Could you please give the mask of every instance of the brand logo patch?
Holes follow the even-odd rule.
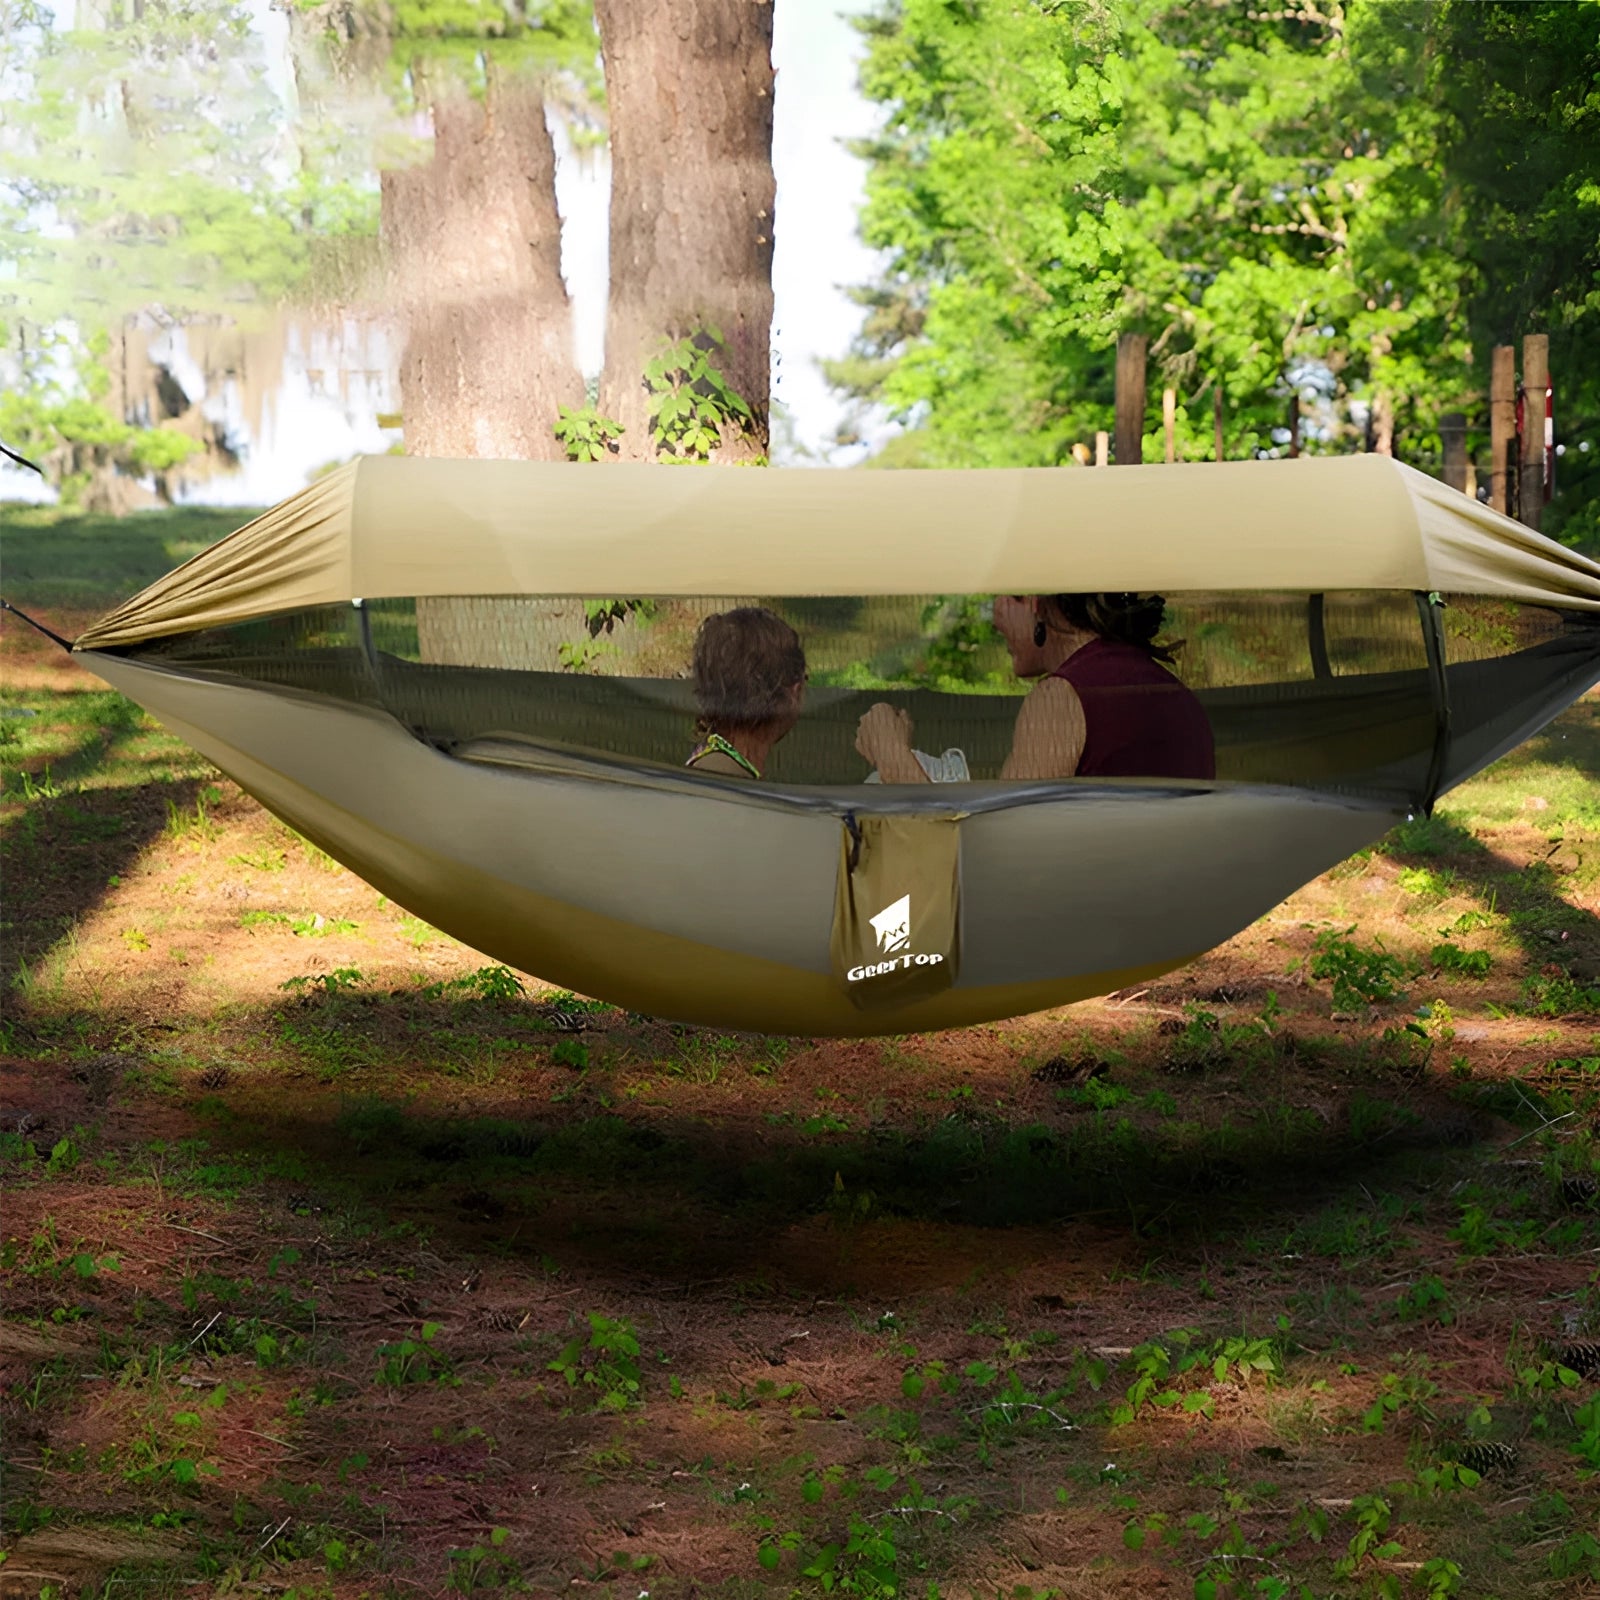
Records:
[[[869,920],[877,939],[879,954],[895,958],[851,968],[846,975],[849,983],[886,975],[914,966],[938,965],[944,961],[944,955],[936,953],[913,953],[906,948],[910,941],[910,894],[895,901]]]
[[[877,936],[880,953],[890,953],[900,950],[909,943],[910,931],[910,898],[908,894],[888,906],[869,920]]]

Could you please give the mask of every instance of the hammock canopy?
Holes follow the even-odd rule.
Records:
[[[1385,457],[1187,466],[966,472],[703,471],[370,457],[339,470],[204,552],[95,623],[75,643],[88,665],[159,718],[272,810],[401,905],[494,958],[579,991],[682,1020],[800,1034],[907,1032],[1038,1010],[1154,976],[1230,937],[1294,889],[1519,743],[1600,678],[1600,566]],[[1000,779],[1024,692],[986,618],[991,595],[1161,593],[1175,672],[1201,703],[1215,744],[1216,775],[1015,782]],[[688,668],[697,627],[738,604],[763,604],[795,628],[810,672],[802,712],[759,781],[685,770],[697,708]],[[880,700],[910,712],[922,751],[961,751],[966,782],[874,784],[854,742],[860,715]]]

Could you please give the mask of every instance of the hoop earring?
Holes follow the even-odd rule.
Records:
[[[1047,628],[1044,620],[1040,619],[1035,622],[1033,633],[1033,642],[1037,648],[1043,648],[1047,640]]]

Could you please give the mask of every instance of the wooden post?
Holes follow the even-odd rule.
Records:
[[[1300,453],[1300,433],[1301,413],[1299,396],[1296,394],[1290,397],[1288,419],[1289,438],[1288,453],[1291,459],[1298,458]]]
[[[1441,417],[1442,461],[1442,476],[1446,485],[1464,493],[1467,492],[1468,464],[1466,445],[1466,415],[1460,412],[1452,412]]]
[[[1115,464],[1139,464],[1142,459],[1142,438],[1146,405],[1146,362],[1148,338],[1145,334],[1125,333],[1118,340],[1115,374]]]
[[[1175,389],[1166,386],[1163,390],[1163,420],[1165,444],[1165,462],[1172,465],[1176,459],[1175,428],[1175,408],[1176,402]]]
[[[1216,376],[1213,397],[1214,455],[1216,461],[1220,462],[1225,459],[1224,426],[1224,402],[1221,375]]]
[[[1507,469],[1515,447],[1515,351],[1511,345],[1500,345],[1493,348],[1490,387],[1490,416],[1491,450],[1489,503],[1492,509],[1508,515]]]
[[[1530,333],[1523,340],[1523,381],[1524,401],[1521,467],[1519,478],[1520,520],[1535,531],[1540,527],[1544,500],[1546,399],[1549,386],[1548,336]]]
[[[1108,433],[1102,430],[1097,432],[1095,438],[1095,466],[1103,466],[1109,464],[1109,447],[1110,437]]]

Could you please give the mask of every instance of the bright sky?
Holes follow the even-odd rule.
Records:
[[[822,381],[818,361],[844,353],[861,317],[841,289],[871,278],[875,259],[857,238],[856,223],[865,170],[843,144],[872,131],[875,111],[858,94],[855,81],[861,41],[846,18],[869,9],[874,0],[776,0],[774,54],[777,71],[774,152],[777,192],[774,276],[773,395],[788,411],[798,443],[815,450],[830,438],[842,409]],[[200,497],[214,503],[262,504],[288,496],[302,486],[311,470],[343,455],[387,448],[375,416],[397,403],[366,384],[353,384],[345,395],[320,392],[310,372],[326,365],[311,352],[292,353],[261,438],[252,440],[242,472],[206,483]],[[563,271],[572,294],[578,359],[587,372],[597,372],[602,358],[607,274],[608,164],[603,156],[575,159],[558,148],[557,194],[563,217]],[[251,0],[269,60],[285,61],[286,25],[267,0]],[[33,497],[39,481],[19,471],[0,470],[0,497]],[[176,350],[175,372],[188,385],[197,374]],[[59,24],[70,25],[71,0],[54,0]],[[207,397],[223,416],[235,409],[228,394]],[[369,334],[362,363],[375,354]]]

